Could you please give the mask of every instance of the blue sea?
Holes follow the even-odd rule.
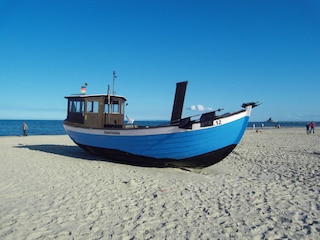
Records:
[[[252,127],[254,123],[256,128],[260,128],[263,123],[263,128],[274,128],[279,125],[281,127],[288,128],[292,127],[299,128],[305,128],[307,123],[310,123],[311,121],[282,121],[278,122],[249,122],[248,124],[248,128],[252,128]],[[316,126],[320,126],[320,122],[315,122]]]
[[[27,134],[30,135],[66,135],[65,131],[63,127],[63,120],[0,120],[0,136],[20,136],[23,134],[22,129],[22,124],[23,122],[27,123],[28,127]],[[135,121],[135,124],[142,125],[151,126],[155,126],[163,124],[168,123],[168,121]]]
[[[22,123],[26,122],[28,126],[28,132],[27,130],[28,135],[64,135],[66,134],[63,127],[63,120],[4,120],[0,120],[0,136],[22,136]],[[304,128],[307,122],[301,122],[300,122],[251,122],[248,124],[248,128],[251,128],[254,123],[257,129],[261,126],[261,123],[263,123],[265,128],[274,128],[278,123],[282,127],[299,127]],[[135,121],[135,124],[146,126],[152,126],[163,125],[169,122],[164,120],[160,120],[158,121]],[[320,122],[316,122],[316,127],[320,126]]]

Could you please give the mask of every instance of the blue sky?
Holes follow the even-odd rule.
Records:
[[[108,84],[112,84],[112,71],[116,70],[115,92],[129,99],[125,114],[137,120],[170,120],[176,82],[189,80],[183,116],[200,113],[189,109],[199,105],[204,109],[224,108],[226,112],[238,110],[243,102],[258,101],[263,104],[253,110],[251,121],[264,121],[270,117],[280,121],[320,121],[319,93],[320,85],[320,1],[316,0],[287,1],[277,0],[264,1],[256,0],[231,1],[211,0],[144,0],[85,1],[81,0],[32,0],[28,1],[0,0],[0,81],[1,85],[0,104],[0,119],[65,119],[67,103],[64,96],[79,92],[83,82],[88,82],[87,93],[106,93]]]

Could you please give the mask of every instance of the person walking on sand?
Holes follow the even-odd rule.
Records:
[[[310,124],[308,123],[306,123],[306,131],[308,135],[309,133]]]
[[[27,124],[24,122],[22,124],[23,136],[27,136],[27,132],[28,128]]]
[[[310,132],[311,133],[315,134],[314,133],[315,123],[312,121],[310,124],[310,129],[311,127]]]

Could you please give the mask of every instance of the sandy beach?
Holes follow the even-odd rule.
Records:
[[[109,162],[85,152],[76,146],[66,135],[52,136],[0,137],[0,194],[0,239],[320,239],[320,204],[319,200],[320,186],[320,135],[317,128],[315,134],[307,135],[304,128],[266,129],[261,134],[248,129],[241,142],[229,156],[218,164],[199,170],[187,170],[171,168],[151,168],[132,166]]]

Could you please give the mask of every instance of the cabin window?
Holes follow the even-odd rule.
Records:
[[[120,105],[121,109],[120,107],[120,113],[123,114],[124,114],[124,104],[122,102]]]
[[[69,112],[73,112],[82,113],[84,110],[84,106],[83,101],[77,100],[70,100],[69,105]]]
[[[119,113],[120,108],[119,107],[119,101],[113,101],[112,104],[112,113]]]
[[[99,107],[99,102],[97,101],[88,101],[87,104],[87,112],[98,113]]]
[[[106,113],[119,114],[123,114],[124,112],[124,105],[121,101],[115,100],[111,101],[111,102],[110,106],[106,103],[105,102],[104,108],[104,112]],[[110,107],[110,111],[108,108]]]
[[[108,113],[108,104],[105,104],[104,107],[104,113]]]

